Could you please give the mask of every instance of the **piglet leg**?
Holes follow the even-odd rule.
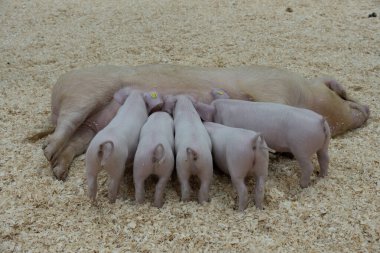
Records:
[[[88,176],[87,182],[88,186],[88,194],[90,199],[94,202],[96,198],[97,192],[97,172],[96,175],[92,175]]]
[[[320,177],[324,177],[328,175],[329,160],[329,156],[327,151],[326,149],[322,149],[318,151],[317,152],[317,156],[320,168],[319,178]]]
[[[108,192],[108,196],[110,203],[114,203],[116,200],[120,184],[121,180],[123,177],[125,169],[125,163],[121,163],[119,164],[113,164],[114,167],[112,168],[107,168],[107,172],[108,171],[112,173],[109,173],[110,177],[110,180]]]
[[[135,187],[135,197],[136,203],[141,204],[144,202],[145,196],[145,181],[149,176],[152,172],[151,163],[145,161],[145,162],[141,161],[141,159],[135,159],[133,167],[133,179]]]
[[[210,174],[210,171],[206,169],[203,169],[200,176],[201,183],[198,195],[198,200],[200,204],[203,204],[205,202],[210,202],[209,191],[212,178],[212,170]]]
[[[231,176],[231,180],[238,194],[238,207],[239,211],[244,211],[246,208],[248,204],[248,191],[244,181],[244,178],[239,177]]]
[[[309,186],[310,182],[310,178],[314,168],[313,167],[312,163],[309,157],[305,157],[297,155],[295,155],[295,157],[299,164],[301,168],[301,175],[300,184],[301,188],[305,188]]]
[[[162,207],[164,203],[163,199],[164,197],[164,191],[168,181],[169,181],[170,177],[170,173],[169,175],[160,177],[159,181],[157,183],[155,191],[154,200],[154,206],[158,208]]]
[[[203,204],[204,202],[208,202],[210,201],[209,194],[210,182],[207,180],[203,180],[202,179],[201,184],[199,191],[198,200],[200,204]]]
[[[177,175],[180,182],[181,188],[181,200],[184,201],[189,201],[190,199],[191,192],[191,188],[189,183],[190,175],[186,169],[177,167]]]
[[[109,185],[109,189],[108,196],[110,203],[114,203],[116,200],[119,187],[120,181],[120,179],[115,178],[111,178]]]
[[[264,194],[265,188],[264,190],[265,184],[265,177],[263,176],[258,176],[256,177],[255,194],[254,198],[255,200],[255,204],[257,208],[262,210],[263,208]]]
[[[135,195],[136,203],[141,204],[144,202],[145,196],[145,178],[139,177],[139,178],[134,180],[135,186]]]

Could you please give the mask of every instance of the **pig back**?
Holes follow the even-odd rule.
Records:
[[[238,173],[242,173],[252,167],[254,158],[253,141],[257,135],[257,133],[253,131],[244,129],[231,127],[211,122],[205,122],[204,124],[210,136],[212,144],[212,150],[214,161],[220,170],[229,175],[231,170],[234,170]],[[229,165],[234,166],[229,168]]]
[[[216,112],[214,117],[214,121],[227,126],[247,129],[262,133],[267,144],[271,148],[279,152],[290,152],[290,146],[295,145],[291,143],[306,141],[312,136],[318,132],[316,128],[320,126],[320,122],[322,118],[320,115],[309,110],[289,106],[280,104],[272,103],[253,102],[228,99],[215,100],[212,104],[216,107]]]
[[[149,116],[147,120],[143,126],[141,130],[140,137],[140,141],[144,140],[154,146],[159,143],[163,144],[167,144],[173,150],[174,142],[174,125],[172,117],[168,113],[164,112],[155,112]]]
[[[211,141],[206,129],[202,123],[200,118],[191,101],[187,98],[183,96],[178,96],[178,100],[174,109],[174,115],[175,137],[175,146],[176,150],[189,147],[197,150],[206,148],[211,151]]]
[[[128,97],[122,106],[121,106],[116,115],[106,128],[107,128],[116,133],[119,138],[124,140],[126,144],[131,155],[130,158],[133,157],[136,150],[139,138],[141,128],[142,128],[148,117],[147,109],[144,101],[140,93],[132,92]]]

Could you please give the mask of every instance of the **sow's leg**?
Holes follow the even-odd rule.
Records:
[[[74,134],[62,151],[57,157],[52,165],[53,173],[56,178],[60,180],[65,180],[67,177],[71,163],[76,156],[84,153],[86,150],[90,142],[95,135],[94,131],[82,125]]]

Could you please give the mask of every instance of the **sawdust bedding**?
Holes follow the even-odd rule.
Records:
[[[319,252],[379,252],[380,215],[379,123],[380,37],[379,17],[367,18],[373,12],[380,14],[379,1],[311,1],[200,1],[139,0],[133,1],[52,1],[38,0],[32,1],[0,1],[1,34],[0,67],[1,78],[0,123],[0,252],[21,251],[43,252],[66,251],[74,252],[83,251],[190,251]],[[49,126],[51,88],[60,75],[74,68],[100,64],[125,64],[134,65],[157,62],[207,66],[231,66],[251,64],[262,64],[286,68],[310,78],[322,74],[334,76],[345,85],[353,97],[370,106],[372,116],[364,127],[333,139],[330,146],[331,168],[327,179],[318,179],[314,174],[310,188],[301,190],[299,186],[299,170],[296,161],[283,157],[271,157],[268,180],[266,184],[265,211],[256,210],[252,202],[244,213],[235,211],[236,194],[227,176],[216,174],[211,190],[212,202],[202,206],[194,202],[180,203],[178,181],[172,180],[166,192],[166,203],[162,209],[152,208],[153,180],[148,183],[146,204],[139,206],[134,205],[132,180],[127,178],[127,185],[121,189],[122,195],[114,205],[107,202],[105,184],[106,176],[102,173],[98,207],[92,206],[87,199],[84,172],[84,155],[74,160],[67,182],[56,181],[41,150],[43,140],[33,143],[24,141],[25,137]],[[252,192],[254,179],[247,182]]]

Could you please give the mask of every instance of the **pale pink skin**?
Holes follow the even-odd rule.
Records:
[[[211,150],[212,147],[210,138],[202,122],[189,97],[184,95],[179,95],[174,97],[170,96],[164,97],[164,110],[171,112],[174,106],[173,114],[175,133],[176,168],[178,178],[181,185],[181,197],[182,201],[190,201],[191,189],[189,181],[191,175],[196,175],[200,180],[201,184],[198,195],[198,200],[200,204],[210,200],[209,194],[209,190],[213,174],[213,166]]]
[[[69,165],[75,156],[74,150],[79,149],[85,150],[92,138],[110,122],[116,114],[120,107],[124,102],[127,96],[127,89],[125,88],[119,90],[115,93],[111,102],[95,113],[87,118],[85,122],[82,124],[74,135],[71,142],[64,148],[60,156],[52,160],[53,172],[57,178],[63,180],[67,177]],[[143,94],[144,99],[146,102],[149,112],[161,109],[163,102],[162,97],[158,93],[156,98],[152,98],[151,94],[156,91],[151,91]],[[56,120],[54,117],[52,121]]]
[[[164,95],[174,94],[188,94],[205,103],[210,103],[216,97],[210,91],[217,89],[225,91],[229,97],[236,99],[280,103],[312,110],[324,116],[329,123],[333,136],[361,126],[366,122],[369,116],[369,108],[354,101],[346,92],[343,86],[332,78],[317,78],[313,80],[308,80],[294,73],[288,71],[266,66],[246,66],[227,68],[208,68],[161,64],[152,64],[139,66],[99,66],[71,71],[61,76],[53,88],[51,100],[52,110],[52,122],[56,128],[53,134],[48,137],[43,147],[45,156],[50,163],[55,176],[59,179],[64,180],[68,173],[69,167],[74,157],[84,152],[95,133],[83,124],[87,119],[106,106],[112,99],[113,94],[123,87],[131,87],[145,91],[154,90]]]
[[[264,191],[265,181],[268,174],[268,163],[269,159],[268,148],[263,138],[256,132],[239,128],[228,127],[217,123],[205,122],[204,124],[210,136],[212,144],[212,153],[214,161],[219,168],[225,173],[230,175],[233,184],[239,196],[238,205],[239,210],[241,211],[245,210],[248,204],[248,191],[244,179],[250,176],[255,176],[256,183],[254,196],[255,200],[255,204],[258,209],[263,209]]]
[[[62,153],[58,158],[54,160],[53,167],[53,172],[56,177],[60,179],[66,179],[68,171],[67,168],[73,159],[76,153],[73,153],[73,149],[80,148],[85,149],[89,143],[91,139],[111,121],[116,114],[120,107],[124,102],[127,96],[126,89],[121,89],[115,93],[110,103],[106,105],[100,110],[86,119],[87,120],[83,123],[74,136],[72,141],[65,148]]]
[[[320,115],[312,111],[280,104],[270,103],[251,102],[238,100],[226,99],[219,99],[214,101],[209,105],[198,103],[196,107],[202,118],[206,121],[213,121],[228,126],[253,130],[262,134],[269,148],[279,152],[291,152],[300,164],[301,172],[300,186],[303,188],[308,187],[313,169],[311,157],[315,152],[317,154],[320,170],[319,176],[323,177],[327,175],[329,159],[328,152],[328,147],[330,139],[330,129],[325,119]]]
[[[144,184],[145,180],[151,175],[153,174],[158,176],[159,180],[156,186],[154,198],[154,206],[158,207],[162,207],[164,203],[164,191],[168,181],[169,181],[174,167],[174,157],[173,153],[174,145],[174,126],[172,117],[167,112],[156,112],[151,114],[141,130],[138,147],[135,155],[133,167],[133,175],[135,187],[135,192],[136,202],[140,204],[144,202],[145,193]]]
[[[106,170],[109,176],[109,184],[108,197],[111,203],[115,202],[121,180],[124,174],[125,168],[127,161],[132,161],[138,144],[140,131],[148,116],[147,107],[140,91],[131,91],[124,103],[120,108],[115,116],[109,124],[94,137],[89,146],[86,153],[86,172],[89,196],[91,200],[95,201],[97,192],[97,176],[102,167]]]

